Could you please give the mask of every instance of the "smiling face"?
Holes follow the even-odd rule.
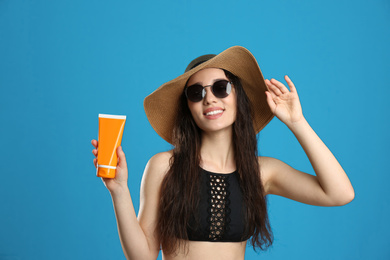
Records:
[[[236,99],[236,94],[234,86],[233,86],[230,94],[224,98],[219,98],[215,97],[210,87],[205,87],[206,94],[202,100],[198,102],[187,101],[190,110],[194,120],[200,129],[201,129],[205,132],[210,132],[223,130],[227,129],[231,130],[232,125],[236,118],[236,108],[237,104]],[[192,75],[187,84],[188,87],[195,84],[199,84],[203,86],[211,86],[215,81],[224,80],[230,81],[226,76],[223,70],[215,68],[208,68],[199,71],[193,75]]]

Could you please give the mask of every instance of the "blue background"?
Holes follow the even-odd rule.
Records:
[[[390,4],[389,0],[359,1],[239,1],[110,1],[54,1],[0,0],[0,259],[124,259],[119,240],[110,196],[100,179],[96,177],[90,140],[98,136],[98,113],[128,115],[122,143],[130,166],[129,187],[138,212],[140,182],[145,164],[152,155],[171,148],[150,127],[143,110],[143,99],[161,84],[179,75],[193,58],[206,53],[218,53],[233,45],[241,45],[249,49],[257,58],[265,77],[282,80],[287,73],[296,85],[307,120],[340,161],[354,185],[356,196],[353,202],[343,207],[328,208],[311,206],[274,196],[269,197],[270,218],[275,237],[274,245],[266,252],[256,253],[249,247],[245,259],[390,259],[389,191],[389,116]],[[301,170],[313,173],[308,160],[291,132],[275,118],[259,135],[260,154],[278,158]]]

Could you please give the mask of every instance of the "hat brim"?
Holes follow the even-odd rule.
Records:
[[[255,58],[246,48],[239,46],[234,46],[217,55],[213,58],[203,63],[161,86],[145,98],[144,103],[144,107],[146,115],[151,125],[157,133],[167,142],[172,143],[172,136],[174,123],[181,94],[183,93],[186,82],[192,75],[201,70],[207,68],[217,68],[224,69],[239,77],[244,90],[251,102],[253,115],[253,123],[256,134],[267,125],[272,119],[273,115],[267,103],[265,92],[267,89],[262,73]]]

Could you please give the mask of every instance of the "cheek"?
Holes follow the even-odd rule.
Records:
[[[195,121],[196,123],[197,121],[197,117],[201,108],[199,108],[199,103],[187,102],[187,104],[192,116]]]
[[[231,93],[233,94],[231,99],[229,100],[230,106],[232,109],[234,116],[234,118],[236,118],[237,110],[237,97],[235,93],[236,92]]]

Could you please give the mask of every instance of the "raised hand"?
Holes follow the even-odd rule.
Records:
[[[128,175],[128,171],[125,154],[124,153],[121,146],[120,145],[117,149],[118,162],[116,170],[116,174],[115,178],[102,178],[102,180],[105,185],[110,192],[115,192],[115,190],[122,188],[126,188],[127,186]],[[97,167],[98,145],[98,141],[96,140],[92,140],[91,143],[96,148],[92,150],[92,152],[95,156],[93,162],[95,166],[96,169]]]
[[[268,105],[275,116],[288,126],[295,123],[300,121],[303,117],[302,110],[297,91],[293,83],[286,74],[285,79],[290,89],[290,90],[282,83],[274,79],[268,80],[267,78],[265,81],[270,91],[266,91]]]

